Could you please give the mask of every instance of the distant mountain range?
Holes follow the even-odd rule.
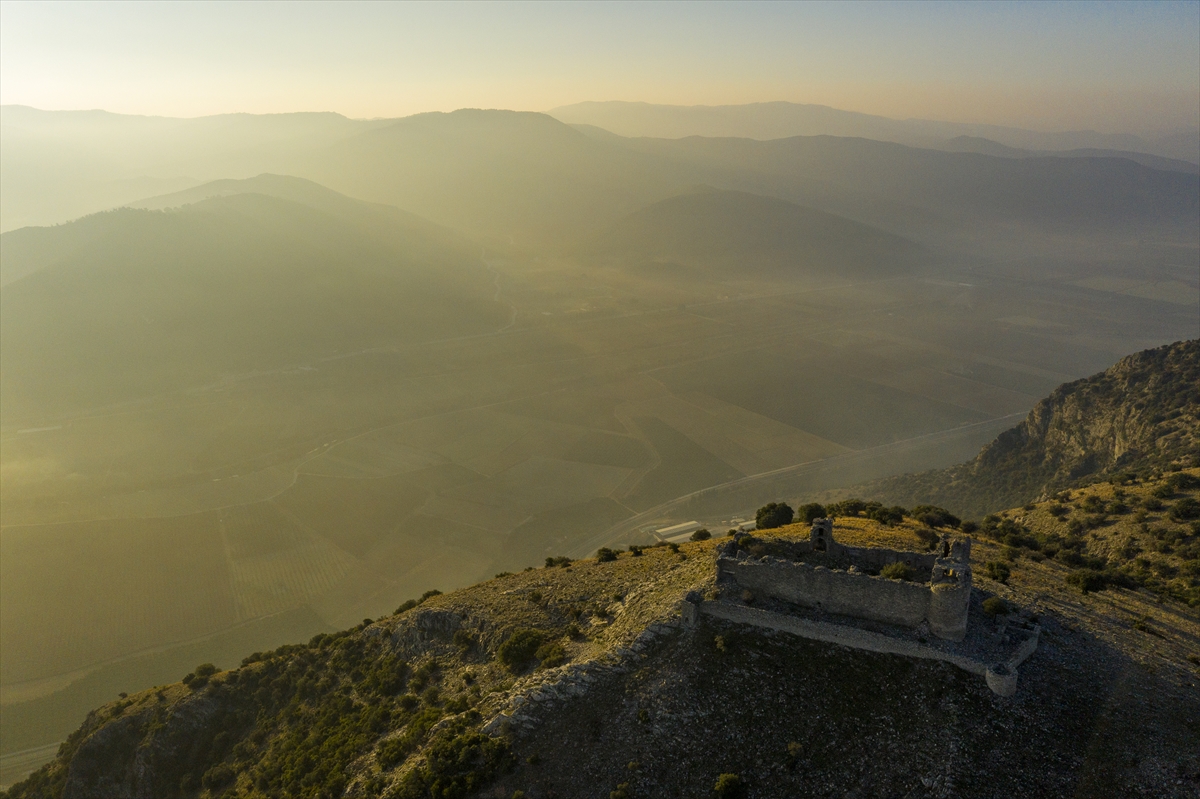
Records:
[[[1149,154],[1200,165],[1200,131],[1183,131],[1148,140],[1132,134],[1105,134],[1092,131],[1044,132],[1001,126],[914,119],[900,120],[812,104],[774,102],[717,106],[677,106],[630,102],[583,102],[551,109],[548,114],[567,123],[592,125],[626,137],[682,138],[689,136],[748,138],[763,140],[820,135],[863,138],[937,149],[957,149],[945,144],[963,137],[988,140],[1013,149],[1041,151],[1101,150],[1110,156],[1128,152]]]
[[[56,223],[218,178],[243,178],[266,172],[299,176],[359,199],[392,205],[498,244],[571,250],[637,209],[679,194],[698,184],[769,196],[858,221],[907,238],[978,254],[983,245],[1036,248],[1045,237],[1195,240],[1200,198],[1194,168],[1161,158],[1112,153],[1054,155],[956,152],[826,134],[773,139],[692,137],[674,140],[629,138],[586,126],[575,129],[545,114],[473,110],[418,115],[398,120],[355,121],[328,114],[214,117],[191,120],[169,120],[87,112],[43,112],[17,107],[3,108],[3,228]],[[957,138],[951,150],[995,150],[995,146]]]

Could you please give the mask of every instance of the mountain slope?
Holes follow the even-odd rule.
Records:
[[[1032,410],[1026,420],[987,445],[973,461],[947,469],[890,478],[853,490],[903,504],[936,504],[972,517],[1023,503],[1073,485],[1125,471],[1136,472],[1171,464],[1200,465],[1200,339],[1185,341],[1128,356],[1100,374],[1061,386]]]
[[[422,113],[346,140],[303,161],[300,173],[353,195],[413,210],[438,222],[481,235],[499,237],[503,242],[562,244],[648,202],[672,194],[688,184],[684,170],[663,159],[634,152],[620,146],[597,141],[544,114],[495,110],[464,109],[449,113]]]
[[[491,301],[490,277],[467,245],[413,217],[364,205],[358,218],[348,218],[354,202],[342,197],[340,216],[276,197],[248,193],[210,198],[174,211],[121,209],[53,228],[15,231],[4,236],[4,272],[22,277],[6,285],[1,296],[4,415],[19,418],[23,410],[62,411],[84,404],[115,402],[212,381],[223,374],[274,369],[361,349],[487,331],[503,324],[504,312]]]
[[[249,658],[230,671],[199,668],[180,683],[121,698],[94,711],[50,764],[10,791],[9,797],[230,796],[510,797],[696,796],[708,795],[721,773],[736,774],[754,797],[839,796],[864,789],[909,797],[1106,796],[1186,797],[1200,787],[1195,664],[1187,659],[1200,622],[1188,607],[1148,592],[1112,587],[1100,597],[1070,588],[1066,564],[1021,556],[1004,583],[990,579],[983,563],[1001,558],[1001,547],[984,538],[973,549],[978,599],[995,595],[1039,619],[1042,643],[1022,668],[1019,693],[1005,700],[990,693],[981,680],[943,664],[857,651],[706,619],[693,629],[680,624],[677,601],[689,590],[713,592],[713,540],[624,554],[608,562],[588,560],[507,575],[452,593],[407,603],[393,616]],[[846,543],[922,549],[921,522],[907,518],[889,528],[864,519],[838,519],[837,536]],[[757,534],[807,538],[803,524]]]
[[[627,262],[679,263],[716,272],[725,278],[756,275],[801,276],[814,274],[862,277],[890,276],[910,271],[918,261],[922,250],[910,241],[837,216],[768,197],[733,191],[721,191],[704,188],[647,206],[621,220],[591,242],[585,251],[591,259],[617,259]]]

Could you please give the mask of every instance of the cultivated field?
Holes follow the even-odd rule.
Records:
[[[155,649],[186,647],[191,660],[208,660],[202,639],[275,614],[308,613],[313,625],[340,627],[379,616],[430,587],[445,590],[561,555],[634,540],[643,529],[686,519],[727,520],[772,499],[796,500],[823,489],[964,460],[1058,384],[1102,369],[1129,352],[1195,334],[1197,309],[1118,282],[1090,282],[1079,264],[964,265],[879,282],[674,279],[670,270],[575,264],[510,255],[493,263],[517,322],[502,333],[331,354],[285,370],[231,375],[213,385],[65,417],[25,420],[3,429],[0,612],[5,696],[50,700],[91,670],[106,669],[106,686],[142,681],[145,673],[113,662]],[[1192,279],[1168,262],[1155,285]]]

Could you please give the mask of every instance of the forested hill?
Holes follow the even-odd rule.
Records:
[[[971,517],[1022,504],[1059,489],[1088,482],[1123,471],[1135,472],[1171,464],[1200,465],[1200,339],[1183,341],[1130,355],[1100,374],[1062,385],[1036,405],[1024,422],[996,437],[974,460],[946,469],[893,477],[856,489],[858,493],[905,505],[934,503]]]

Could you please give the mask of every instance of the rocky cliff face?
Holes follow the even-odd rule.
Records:
[[[1025,421],[997,437],[971,462],[947,469],[886,479],[862,488],[862,493],[900,504],[936,504],[972,516],[1022,504],[1060,489],[1128,470],[1143,471],[1172,465],[1200,465],[1200,340],[1190,340],[1130,355],[1100,374],[1060,386],[1032,410]]]

